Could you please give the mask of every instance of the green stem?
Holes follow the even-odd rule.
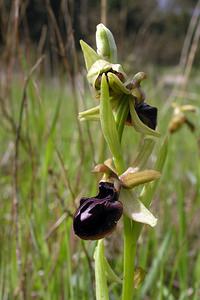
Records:
[[[134,265],[136,252],[136,248],[138,236],[133,228],[134,227],[138,225],[126,216],[124,216],[124,260],[123,264],[124,266],[123,275],[122,298],[122,300],[131,300],[133,296],[134,292],[134,288],[133,284],[134,280]],[[127,118],[128,112],[129,107],[128,106],[127,96],[125,96],[123,100],[121,98],[121,102],[124,106],[120,105],[116,115],[116,124],[119,136],[120,142],[121,142],[124,126],[125,122]],[[123,170],[124,166],[124,162],[122,160],[121,165],[122,169],[119,169],[117,165],[115,165],[119,175]],[[125,102],[125,100],[127,102],[127,106]]]
[[[133,227],[133,223],[128,217],[124,216],[124,268],[122,294],[122,300],[131,300],[133,296],[134,290],[133,286],[134,276],[134,266],[136,251],[136,243],[137,241],[134,236]]]
[[[123,279],[122,296],[122,300],[132,300],[134,295],[134,267],[136,252],[137,242],[141,232],[142,226],[142,224],[133,221],[128,218],[128,217],[124,216],[124,272]]]
[[[95,250],[94,259],[95,257],[95,273],[96,291],[96,300],[109,300],[109,294],[108,289],[107,282],[104,265],[104,258],[105,254],[104,253],[104,245],[103,240],[99,240],[97,246]]]
[[[129,111],[129,96],[126,95],[120,98],[120,103],[114,117],[110,103],[109,94],[109,89],[106,77],[103,73],[102,77],[101,86],[100,113],[100,118],[102,130],[105,139],[108,145],[113,157],[114,164],[118,174],[122,174],[125,170],[125,164],[122,153],[121,148],[121,142],[126,119]],[[134,280],[134,266],[136,251],[136,245],[138,236],[133,229],[133,225],[136,226],[128,217],[124,216],[124,272],[123,281],[122,296],[122,300],[131,300],[134,292],[134,288],[133,284]],[[102,289],[103,284],[99,277],[97,276],[97,272],[95,272],[96,276],[96,281],[98,290]],[[95,262],[95,266],[97,266],[101,263],[98,257],[96,257]]]
[[[130,300],[133,298],[134,290],[134,285],[133,287],[134,279],[134,265],[136,252],[136,248],[138,236],[133,228],[133,227],[137,227],[137,224],[130,219],[124,215],[124,248],[123,277],[122,296],[122,300]],[[124,96],[121,100],[121,104],[118,108],[115,119],[116,121],[116,125],[120,141],[121,142],[125,121],[126,121],[129,109],[129,106],[127,96]],[[124,161],[117,161],[118,165],[119,163],[120,169],[116,163],[115,165],[119,175],[124,169]]]

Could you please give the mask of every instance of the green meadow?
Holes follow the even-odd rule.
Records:
[[[1,104],[0,117],[0,187],[1,194],[0,207],[0,299],[5,300],[21,299],[70,300],[84,300],[95,299],[94,282],[94,262],[93,257],[96,241],[83,241],[74,236],[72,228],[72,218],[82,196],[96,195],[99,177],[91,172],[95,165],[110,157],[104,143],[98,122],[79,122],[77,115],[79,111],[92,107],[98,100],[92,98],[87,84],[83,75],[75,79],[75,89],[71,88],[67,76],[63,75],[59,78],[44,78],[37,71],[30,77],[26,88],[24,83],[25,73],[21,76],[13,75],[5,103]],[[167,136],[169,141],[167,160],[155,193],[151,210],[158,219],[156,228],[144,227],[137,247],[136,266],[145,270],[146,276],[134,300],[165,300],[200,300],[200,242],[199,238],[200,218],[200,151],[199,110],[195,113],[188,113],[188,119],[196,126],[193,132],[186,125],[170,136],[168,132],[168,126],[173,114],[172,101],[181,104],[191,104],[199,108],[200,89],[199,84],[200,75],[197,69],[193,71],[183,95],[170,95],[174,87],[162,81],[164,75],[173,73],[172,69],[157,69],[152,67],[146,70],[148,78],[142,85],[149,103],[158,107],[158,128],[161,134],[148,166],[153,166],[158,149]],[[120,221],[116,231],[105,240],[107,259],[118,275],[122,277],[122,222]],[[135,158],[139,137],[132,128],[128,126],[121,145],[128,155],[129,162]],[[120,284],[109,281],[110,300],[119,299],[121,288]]]

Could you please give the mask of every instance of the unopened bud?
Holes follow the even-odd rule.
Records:
[[[116,62],[117,58],[117,49],[114,38],[110,30],[101,23],[102,24],[97,25],[96,35],[96,39],[97,51],[98,55],[102,57],[102,58],[114,63]]]

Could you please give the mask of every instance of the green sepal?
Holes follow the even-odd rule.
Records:
[[[157,220],[153,215],[144,205],[137,197],[133,192],[123,189],[122,189],[120,193],[120,201],[122,202],[123,206],[123,211],[126,216],[136,222],[144,223],[153,227],[157,224]]]
[[[122,165],[123,159],[121,147],[117,130],[116,125],[111,106],[109,96],[109,87],[107,81],[106,75],[104,73],[102,76],[101,87],[100,108],[100,120],[103,134],[106,141],[113,156],[113,160],[116,167],[119,171],[119,172],[123,172]]]
[[[100,117],[99,115],[90,115],[92,116],[81,117],[79,118],[81,122],[88,121],[99,121]]]
[[[100,74],[107,72],[112,69],[112,64],[107,61],[102,59],[98,59],[98,60],[94,62],[94,63],[89,70],[87,76],[89,82],[94,88],[96,87],[100,87],[100,81],[98,84],[97,80]]]
[[[79,112],[78,118],[79,116],[80,121],[91,120],[99,120],[100,118],[100,107],[98,104],[98,106],[91,108],[82,112]]]
[[[84,57],[85,62],[87,71],[88,71],[95,62],[99,59],[100,59],[99,55],[95,52],[96,51],[85,42],[82,40],[80,40],[80,43]]]
[[[129,99],[129,104],[131,116],[133,127],[134,127],[136,131],[145,135],[148,135],[156,137],[160,137],[160,133],[150,128],[143,123],[138,116],[135,110],[133,99],[131,99],[130,101]]]
[[[97,52],[102,58],[114,63],[117,61],[117,49],[115,41],[111,31],[101,23],[97,25],[96,30],[96,38]]]

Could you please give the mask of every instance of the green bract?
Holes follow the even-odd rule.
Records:
[[[106,141],[108,145],[113,156],[114,163],[119,167],[122,172],[121,168],[122,168],[118,162],[123,161],[121,147],[120,142],[117,131],[116,126],[109,99],[109,89],[107,81],[105,74],[102,75],[101,89],[100,110],[100,118],[102,130]]]
[[[114,73],[110,72],[107,74],[109,85],[114,93],[117,95],[123,94],[127,94],[127,95],[131,94],[131,91],[128,89],[126,87],[123,83]],[[118,68],[120,71],[117,71],[119,72],[121,71],[121,74],[122,72],[123,71],[119,69],[121,68],[120,67]]]

